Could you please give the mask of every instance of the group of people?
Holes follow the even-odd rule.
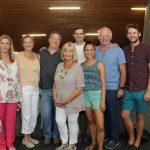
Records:
[[[44,139],[43,143],[48,145],[52,142],[57,145],[56,150],[77,150],[78,137],[80,133],[81,139],[85,139],[89,127],[91,139],[91,144],[84,149],[89,150],[94,150],[98,143],[98,150],[103,150],[103,146],[107,149],[115,149],[119,144],[121,121],[121,116],[129,136],[129,140],[123,150],[138,150],[139,148],[144,127],[144,116],[147,107],[147,103],[150,99],[150,47],[140,42],[141,31],[139,25],[135,24],[130,24],[126,26],[126,34],[130,44],[122,49],[117,45],[111,43],[112,37],[112,32],[109,27],[104,27],[98,30],[98,38],[101,44],[96,46],[91,42],[84,42],[85,34],[84,29],[80,27],[75,28],[73,35],[76,43],[68,42],[63,45],[62,49],[59,48],[62,38],[61,34],[56,31],[51,32],[48,40],[49,44],[48,48],[42,48],[38,54],[33,52],[34,43],[34,39],[29,35],[22,37],[21,43],[24,50],[15,54],[11,38],[7,35],[0,36],[0,150],[16,150],[14,145],[16,121],[16,111],[17,107],[21,107],[22,124],[22,128],[21,132],[24,136],[22,142],[27,148],[32,148],[40,142],[30,136],[34,131],[37,121],[38,112],[39,92],[41,96],[40,104],[41,116],[41,126]],[[136,122],[134,123],[131,118],[131,111],[136,109]],[[136,135],[134,132],[134,127],[136,127]],[[62,144],[58,146],[60,139]]]

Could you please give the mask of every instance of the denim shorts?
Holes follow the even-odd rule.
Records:
[[[144,98],[145,90],[143,90],[139,92],[130,92],[126,90],[125,89],[125,93],[124,96],[122,100],[122,110],[131,110],[135,109],[137,112],[141,113],[145,113],[147,108],[147,103],[148,102],[144,101]]]
[[[86,108],[98,109],[100,107],[101,99],[101,90],[92,90],[90,91],[85,91],[84,94],[84,103]]]

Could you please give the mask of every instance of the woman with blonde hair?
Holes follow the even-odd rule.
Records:
[[[34,41],[33,37],[29,35],[25,35],[22,39],[21,42],[24,49],[24,50],[18,53],[17,56],[19,62],[20,68],[20,75],[22,90],[22,100],[21,104],[22,120],[22,134],[24,134],[24,139],[23,137],[22,144],[24,145],[28,148],[32,148],[35,147],[36,144],[39,144],[39,141],[35,139],[31,138],[31,133],[33,133],[36,125],[38,112],[39,91],[39,81],[40,67],[39,58],[37,54],[33,52],[34,42]],[[30,78],[29,76],[30,74]]]
[[[82,67],[77,62],[77,55],[75,47],[73,43],[71,42],[67,42],[69,43],[64,44],[61,53],[61,57],[63,61],[57,67],[55,75],[55,80],[53,88],[53,93],[54,99],[56,106],[56,120],[60,134],[62,144],[61,146],[56,148],[56,150],[61,150],[65,149],[70,150],[76,150],[76,146],[78,133],[78,123],[77,121],[79,114],[80,111],[83,110],[83,97],[84,77]],[[66,120],[67,122],[68,120],[68,128],[67,125]]]
[[[2,35],[0,38],[0,150],[6,150],[7,147],[10,150],[16,150],[16,148],[14,146],[15,135],[16,121],[16,110],[18,102],[20,102],[21,98],[21,92],[19,80],[18,66],[15,60],[13,53],[14,49],[13,47],[13,43],[11,39],[8,35]]]

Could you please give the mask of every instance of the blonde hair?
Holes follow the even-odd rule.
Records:
[[[25,39],[28,38],[32,39],[33,43],[34,41],[34,40],[33,36],[27,34],[21,38],[21,44],[23,44]]]
[[[78,62],[78,58],[76,50],[74,43],[70,42],[68,42],[64,44],[61,51],[61,58],[64,62],[65,61],[63,53],[64,53],[64,51],[68,50],[68,49],[72,51],[73,55],[73,61],[74,63]]]
[[[10,61],[13,62],[15,61],[14,56],[14,48],[12,40],[10,36],[6,35],[2,35],[1,37],[0,35],[0,43],[2,39],[8,39],[8,40],[10,44],[10,48],[8,53],[10,58]],[[0,52],[0,61],[2,58],[2,56]]]

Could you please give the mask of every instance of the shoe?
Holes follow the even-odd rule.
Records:
[[[107,149],[111,150],[112,149],[116,148],[119,144],[119,142],[116,142],[112,140],[109,140],[109,142],[105,144],[107,145],[103,146]]]
[[[51,138],[45,138],[43,143],[47,145],[51,144]]]
[[[109,138],[105,138],[104,140],[104,144],[107,144],[105,143],[109,142]]]
[[[137,147],[134,145],[128,150],[139,150],[139,147]]]
[[[124,149],[125,150],[129,150],[133,145],[134,144],[130,144],[128,142]]]
[[[67,149],[68,150],[76,150],[77,149],[75,144],[70,144]]]
[[[35,145],[39,144],[39,141],[35,139],[31,138],[31,142]]]
[[[16,150],[16,148],[15,147],[11,147],[11,148],[8,149],[10,150]],[[5,148],[5,150],[6,150],[6,149]]]
[[[62,144],[62,145],[56,148],[55,150],[68,150],[68,144]]]
[[[60,143],[60,138],[58,137],[53,137],[53,143],[56,145]]]
[[[34,148],[35,146],[32,142],[28,141],[22,140],[22,144],[28,148]]]

